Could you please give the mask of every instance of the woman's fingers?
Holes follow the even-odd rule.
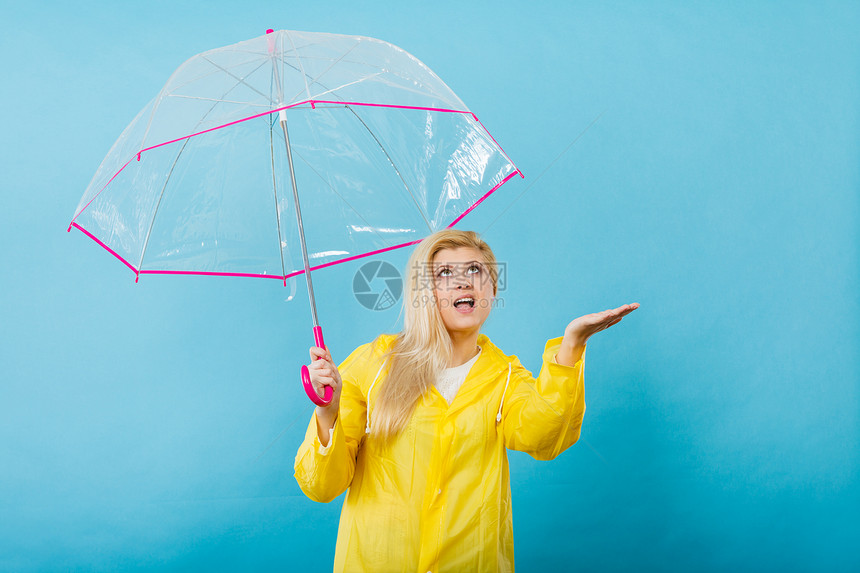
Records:
[[[635,310],[640,306],[639,303],[633,303],[631,304],[627,304],[612,310],[604,311],[604,316],[602,320],[602,329],[608,328],[616,324],[622,320],[624,316]]]
[[[337,378],[330,374],[324,374],[317,371],[309,370],[311,378],[311,382],[318,393],[323,392],[326,386],[330,386],[334,389],[338,388]]]
[[[308,366],[311,382],[319,396],[324,396],[325,386],[330,386],[337,392],[340,385],[340,376],[336,366],[332,361],[330,352],[327,349],[314,346],[309,351],[311,362]]]
[[[639,303],[634,303],[630,304],[624,305],[615,310],[620,312],[622,316],[628,314],[639,307]]]
[[[607,319],[611,321],[622,318],[640,306],[637,302],[632,304],[624,305],[620,307],[613,309],[605,311],[602,314],[604,319]]]
[[[331,387],[333,391],[332,402],[323,409],[333,409],[337,412],[341,385],[341,378],[336,365],[333,361],[330,351],[326,348],[316,346],[312,346],[308,349],[311,361],[307,366],[309,372],[311,384],[319,397],[324,399],[326,391],[326,387]]]
[[[639,303],[631,303],[612,309],[604,310],[604,311],[582,316],[572,321],[565,330],[565,335],[571,337],[575,340],[584,341],[594,334],[616,324],[625,316],[640,307]]]
[[[634,310],[639,307],[638,303],[623,305],[614,309],[604,311],[604,313],[615,316],[624,316],[628,314]]]
[[[328,350],[320,347],[312,346],[310,349],[310,357],[312,361],[322,358],[329,360],[331,360],[331,356]]]
[[[322,382],[313,382],[314,388],[317,394],[320,398],[324,398],[325,394],[325,390],[326,386],[330,386],[334,387],[333,381],[329,381],[331,382],[327,384],[323,384]]]
[[[308,370],[312,377],[318,379],[324,378],[326,379],[335,380],[339,378],[335,369],[330,366],[321,360],[319,365],[308,366]]]
[[[312,361],[308,367],[310,369],[320,368],[327,366],[336,370],[336,366],[333,361],[330,353],[327,349],[313,346],[315,347],[310,347],[309,353]]]
[[[312,378],[334,378],[334,374],[331,368],[330,368],[321,361],[321,365],[316,365],[312,367],[308,366],[309,373],[311,374]]]

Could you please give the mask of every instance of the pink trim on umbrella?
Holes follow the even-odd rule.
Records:
[[[476,122],[478,122],[487,134],[493,141],[498,147],[502,153],[515,168],[519,171],[516,166],[508,155],[483,124],[477,117],[473,112],[472,115]],[[521,178],[524,178],[524,176],[520,171],[519,173]]]
[[[119,169],[93,198],[74,216],[67,232],[70,230],[72,225],[77,218],[100,194],[119,174],[132,160],[129,160]],[[139,159],[139,153],[138,155],[138,161]]]
[[[515,170],[509,174],[505,178],[486,193],[451,223],[446,227],[451,228],[495,191],[515,175],[525,177],[473,112],[452,109],[355,102],[343,102],[323,100],[307,100],[255,115],[145,148],[135,154],[139,162],[141,153],[163,146],[253,119],[298,106],[309,104],[313,107],[318,103],[323,104],[348,105],[391,108],[469,114],[474,118],[503,153]],[[121,167],[99,191],[73,218],[67,230],[76,227],[132,270],[136,276],[136,282],[140,274],[222,276],[233,277],[281,279],[286,287],[286,279],[305,273],[303,269],[284,275],[275,275],[252,273],[240,273],[200,271],[152,270],[139,270],[84,228],[75,222],[78,217],[130,163],[131,159]],[[311,267],[311,271],[409,246],[419,243],[421,239],[352,256]]]
[[[247,121],[288,109],[306,104],[308,102],[300,102],[269,111],[257,114],[218,126],[165,142],[145,148],[138,152],[138,156],[142,153],[156,148],[187,139],[213,131],[224,128]]]
[[[421,239],[409,242],[389,247],[384,248],[353,256],[312,267],[310,267],[310,270],[315,270],[338,264],[388,251],[405,247],[419,243]],[[287,275],[289,277],[304,273],[304,269],[303,269]]]
[[[252,273],[239,273],[221,272],[199,271],[187,271],[165,270],[141,270],[138,274],[169,275],[191,275],[214,276],[242,277],[249,278],[263,278],[276,279],[283,281],[285,277],[281,275],[275,275]]]
[[[85,229],[81,226],[73,221],[70,225],[67,232],[71,230],[72,226],[78,229],[97,243],[122,262],[136,274],[138,274],[138,270],[121,256]]]
[[[406,109],[452,113],[470,114],[481,126],[502,152],[521,177],[524,177],[510,158],[474,113],[468,111],[440,108],[409,106],[356,102],[342,102],[323,100],[307,100],[244,118],[205,130],[148,147],[140,150],[135,155],[139,162],[142,153],[151,150],[223,128],[295,107],[308,104],[314,107],[316,103],[327,104],[333,104]],[[92,199],[72,218],[73,223],[83,211],[91,204],[131,161],[131,159],[121,167]]]
[[[69,232],[73,226],[78,229],[122,262],[137,275],[189,275],[212,276],[277,279],[283,281],[288,278],[304,274],[304,268],[285,275],[277,275],[253,273],[220,272],[210,271],[189,271],[167,270],[138,270],[122,257],[80,225],[74,222],[69,227]],[[388,251],[418,244],[422,240],[417,240],[388,247],[310,267],[312,271],[366,257]]]
[[[472,210],[491,194],[495,191],[502,185],[512,178],[514,175],[519,174],[523,177],[521,173],[517,170],[506,176],[503,180],[486,193],[476,202],[471,206],[448,226],[448,228],[452,227],[463,218],[467,214]]]
[[[286,287],[286,279],[303,274],[303,269],[284,275],[277,275],[250,273],[240,273],[205,271],[150,270],[137,269],[122,257],[87,230],[73,220],[69,225],[68,232],[74,226],[122,262],[135,273],[137,283],[137,277],[144,274],[159,275],[191,275],[236,277],[277,279],[283,281]],[[310,267],[312,271],[389,251],[417,244],[424,239],[421,239],[379,249]],[[515,171],[507,175],[504,179],[485,194],[447,227],[451,228],[491,194],[517,174],[520,172]]]

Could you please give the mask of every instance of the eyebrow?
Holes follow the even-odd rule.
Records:
[[[473,260],[471,261],[462,262],[440,263],[435,263],[435,270],[441,270],[456,265],[461,265],[463,266],[475,264],[485,268],[486,264],[480,261]]]

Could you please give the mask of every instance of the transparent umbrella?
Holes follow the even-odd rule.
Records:
[[[414,244],[432,232],[452,226],[519,171],[478,119],[440,78],[414,56],[387,42],[366,37],[269,29],[265,35],[194,56],[177,68],[165,85],[125,129],[102,162],[82,198],[70,224],[122,261],[136,276],[182,274],[264,278],[282,281],[302,273],[307,279],[315,343],[323,348],[310,271]],[[301,375],[310,400],[323,405],[331,399],[331,387],[322,398],[313,389],[305,366]]]

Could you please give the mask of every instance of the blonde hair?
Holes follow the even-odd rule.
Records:
[[[381,387],[372,412],[372,434],[387,443],[405,428],[419,400],[430,391],[438,376],[447,366],[453,354],[451,340],[442,320],[435,295],[433,265],[434,257],[442,250],[466,247],[478,250],[493,282],[493,295],[497,293],[498,273],[495,257],[489,245],[474,231],[446,229],[428,236],[419,243],[409,258],[405,275],[408,282],[403,300],[404,326],[382,359],[389,361],[388,375]]]

